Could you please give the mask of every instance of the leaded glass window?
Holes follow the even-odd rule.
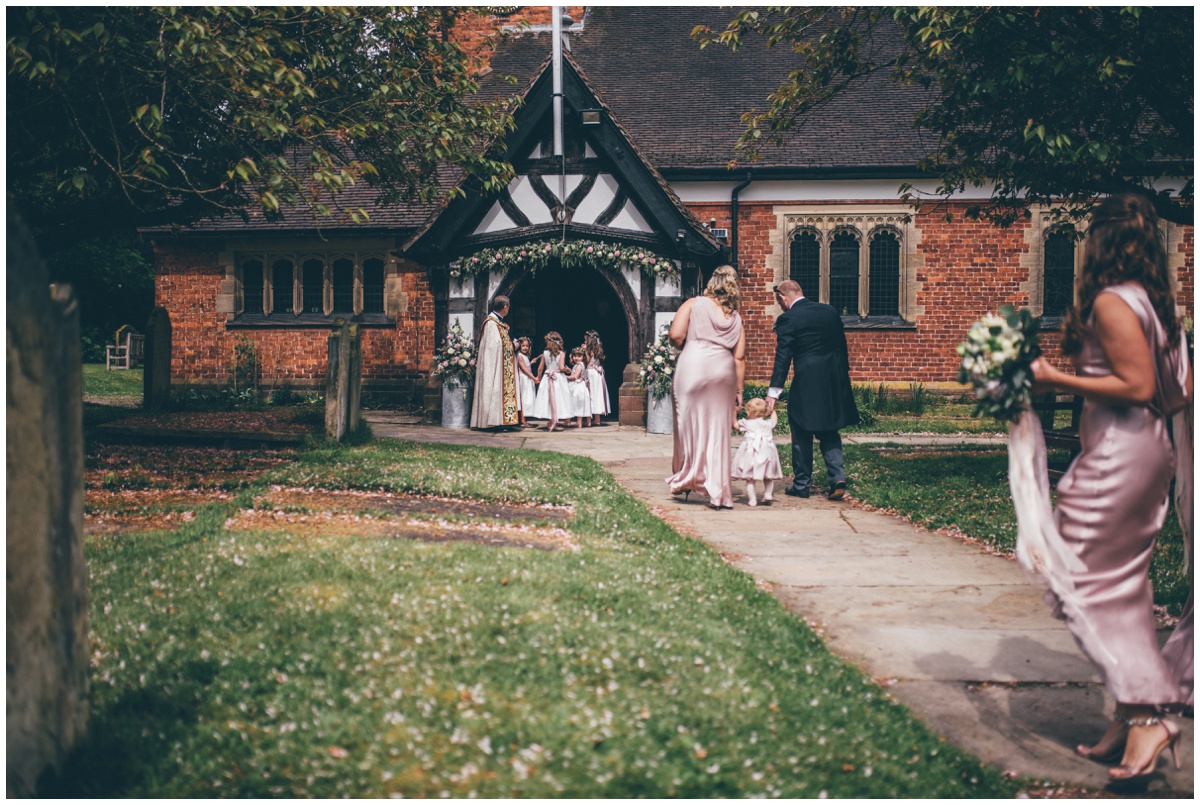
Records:
[[[353,312],[354,294],[354,263],[350,258],[342,257],[334,260],[332,266],[333,311],[341,313]]]
[[[362,281],[363,295],[363,313],[384,313],[384,260],[377,258],[369,258],[363,261],[363,277]]]
[[[242,264],[243,308],[243,313],[264,313],[264,265],[261,259],[247,259]]]
[[[310,313],[323,314],[324,264],[320,258],[311,258],[304,261],[302,268],[302,294],[303,312]]]
[[[894,233],[884,230],[875,234],[870,245],[868,281],[869,286],[868,315],[875,316],[899,316],[900,252],[899,241]]]
[[[292,259],[283,258],[274,260],[271,270],[272,298],[271,313],[276,314],[291,313],[293,305],[293,294],[294,272]]]
[[[1043,303],[1042,316],[1063,316],[1073,303],[1075,242],[1071,233],[1063,230],[1055,230],[1048,235],[1044,244]]]
[[[829,303],[842,315],[857,315],[859,311],[859,239],[851,232],[840,232],[833,237],[829,250]]]
[[[820,283],[820,247],[818,236],[811,232],[799,232],[793,237],[790,258],[790,278],[799,283],[806,296],[815,299],[819,297]]]

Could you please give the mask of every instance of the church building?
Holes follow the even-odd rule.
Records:
[[[931,145],[911,125],[920,90],[873,77],[843,94],[759,162],[730,166],[745,110],[763,106],[790,70],[790,51],[749,41],[736,53],[715,46],[702,50],[689,34],[697,24],[723,28],[731,9],[674,7],[570,7],[561,62],[561,153],[555,154],[555,74],[549,9],[524,9],[512,16],[532,22],[497,46],[480,94],[524,96],[504,150],[517,175],[500,193],[468,192],[440,205],[378,205],[367,186],[351,188],[339,202],[370,212],[362,223],[288,210],[282,220],[218,218],[177,231],[147,231],[156,254],[156,303],[169,311],[173,332],[173,377],[176,383],[214,385],[229,378],[241,338],[254,342],[267,386],[319,387],[324,381],[328,332],[338,318],[360,324],[364,390],[420,397],[428,382],[434,349],[455,321],[473,334],[497,292],[512,298],[511,333],[530,337],[538,354],[544,333],[557,329],[569,350],[594,328],[606,345],[608,385],[626,423],[641,421],[630,368],[685,299],[699,292],[714,267],[728,262],[739,270],[747,344],[747,380],[768,380],[774,351],[772,286],[789,277],[844,316],[853,382],[936,382],[954,380],[959,362],[954,348],[974,320],[1006,303],[1044,317],[1046,351],[1059,360],[1057,325],[1071,301],[1083,247],[1042,209],[1007,230],[963,216],[971,201],[988,197],[986,188],[948,202],[932,194],[936,183],[914,167]],[[1164,224],[1169,262],[1181,306],[1193,314],[1193,227]],[[929,197],[918,209],[900,199],[899,186],[906,181]]]

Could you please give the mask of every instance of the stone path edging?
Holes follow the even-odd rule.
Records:
[[[920,529],[899,518],[818,497],[802,500],[781,496],[772,506],[746,507],[740,483],[735,482],[735,510],[714,513],[700,501],[685,502],[668,496],[663,479],[668,475],[673,438],[619,425],[553,434],[531,430],[506,434],[445,430],[378,412],[365,413],[377,436],[434,442],[559,451],[591,457],[603,464],[624,487],[668,521],[722,553],[731,564],[760,580],[790,609],[820,630],[829,648],[887,686],[895,698],[940,735],[996,767],[1042,780],[1100,788],[1106,785],[1106,767],[1077,757],[1072,747],[1101,734],[1113,704],[1063,624],[1051,618],[1037,590],[1029,584],[1015,563],[954,539]],[[1194,790],[1192,719],[1180,719],[1182,771],[1175,771],[1164,753],[1148,791],[1183,795]],[[860,443],[957,444],[1005,444],[1005,437],[863,436],[846,437]]]

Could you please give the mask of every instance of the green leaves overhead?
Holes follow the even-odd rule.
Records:
[[[1095,196],[1129,190],[1151,196],[1164,219],[1191,224],[1194,168],[1193,15],[1188,8],[915,7],[831,8],[775,7],[763,12],[741,12],[720,32],[699,26],[692,34],[702,47],[716,43],[737,50],[747,36],[761,36],[768,47],[787,46],[795,55],[796,68],[769,98],[765,111],[750,110],[742,117],[747,126],[737,148],[751,162],[815,119],[827,102],[878,73],[898,84],[929,88],[928,99],[911,120],[915,128],[929,133],[930,153],[916,167],[938,178],[937,194],[947,197],[971,187],[992,187],[992,198],[973,212],[1004,226],[1023,216],[1028,202],[1056,205],[1078,218],[1086,214]],[[905,198],[917,197],[911,188],[904,188]]]
[[[50,183],[95,214],[143,223],[185,223],[206,215],[259,208],[270,215],[295,204],[335,215],[337,192],[363,181],[378,189],[382,204],[402,197],[429,200],[440,194],[439,170],[472,175],[486,183],[506,182],[512,168],[489,155],[488,146],[512,129],[511,109],[473,101],[480,60],[456,45],[453,28],[472,8],[117,7],[73,8],[36,7],[11,10],[8,19],[8,167],[20,200],[21,187]]]

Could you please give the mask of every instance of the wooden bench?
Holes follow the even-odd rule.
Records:
[[[1079,425],[1083,401],[1082,396],[1065,396],[1061,400],[1057,393],[1052,392],[1033,396],[1032,407],[1038,414],[1042,426],[1045,444],[1048,449],[1064,449],[1070,452],[1066,464],[1051,463],[1048,469],[1051,480],[1057,480],[1062,476],[1070,462],[1080,452]],[[1071,410],[1071,420],[1069,426],[1062,428],[1055,428],[1055,416],[1057,411]]]
[[[144,342],[145,336],[128,327],[118,332],[118,344],[106,345],[106,369],[130,369],[135,368],[144,362]]]

